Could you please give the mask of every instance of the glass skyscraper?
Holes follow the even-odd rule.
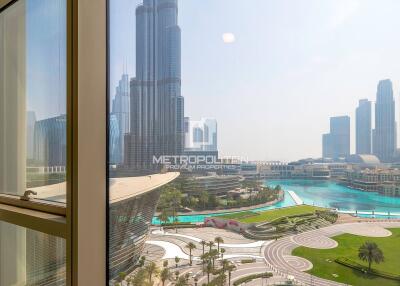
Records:
[[[330,133],[323,135],[323,157],[336,159],[340,158],[344,158],[350,155],[350,116],[339,116],[335,117],[330,117]]]
[[[129,133],[130,129],[130,105],[129,82],[129,78],[128,74],[123,74],[116,89],[115,96],[112,103],[112,115],[114,115],[117,122],[113,124],[118,124],[118,135],[116,138],[114,135],[114,139],[117,138],[116,146],[111,150],[110,158],[113,164],[119,164],[123,163],[124,145],[124,136]]]
[[[377,88],[377,96],[375,106],[375,125],[373,143],[373,153],[383,162],[390,162],[394,155],[397,143],[396,136],[395,106],[393,94],[392,82],[388,79],[379,81]]]
[[[131,100],[130,104],[131,114],[130,132],[125,138],[125,164],[127,168],[135,170],[155,170],[161,167],[153,164],[153,156],[170,155],[179,155],[183,153],[184,143],[184,130],[183,126],[184,108],[184,101],[181,95],[181,32],[178,23],[178,11],[177,0],[146,0],[136,8],[136,78],[132,79],[130,85]]]
[[[359,105],[356,109],[356,154],[371,154],[371,139],[372,141],[371,134],[371,102],[366,99],[359,100]]]

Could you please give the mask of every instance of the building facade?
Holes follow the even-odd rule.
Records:
[[[123,74],[120,80],[115,92],[115,96],[112,102],[112,109],[111,116],[114,116],[117,121],[118,129],[118,136],[117,148],[113,148],[110,155],[113,164],[123,164],[124,146],[124,136],[129,133],[130,129],[130,108],[129,77],[127,74]]]
[[[184,128],[185,126],[185,151],[218,151],[218,144],[217,137],[218,139],[217,130],[217,121],[212,118],[202,118],[198,121],[192,120],[191,121],[189,117],[185,117]]]
[[[392,82],[388,79],[382,80],[378,83],[375,107],[375,128],[373,134],[373,153],[383,162],[391,162],[397,147],[395,112],[395,102],[393,96]]]
[[[356,154],[371,154],[372,149],[371,148],[372,141],[371,132],[371,102],[366,99],[359,100],[359,105],[356,109]]]
[[[181,32],[178,23],[178,7],[177,0],[146,0],[136,8],[136,77],[130,80],[130,132],[125,136],[124,161],[127,168],[137,170],[154,170],[162,167],[153,163],[153,156],[170,155],[182,155],[184,147],[184,100],[181,94]]]
[[[346,157],[350,154],[350,116],[339,116],[337,117],[330,117],[330,133],[323,135],[323,158],[331,158],[336,159]]]
[[[66,116],[64,115],[59,116],[42,120],[36,121],[34,131],[34,159],[37,164],[43,166],[66,166]]]

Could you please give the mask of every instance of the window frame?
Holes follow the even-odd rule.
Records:
[[[67,138],[66,187],[66,204],[32,198],[28,201],[21,200],[19,196],[0,193],[0,221],[41,232],[50,235],[65,239],[66,243],[66,285],[73,285],[72,280],[72,227],[71,212],[72,206],[72,178],[71,171],[72,173],[73,151],[71,145],[73,142],[73,95],[72,80],[73,76],[72,63],[73,57],[72,46],[73,32],[72,34],[73,16],[72,9],[74,0],[66,0],[66,101],[66,109],[67,119],[66,134]],[[6,10],[14,4],[21,0],[0,0],[0,13]]]
[[[107,285],[106,281],[107,265],[106,245],[107,241],[106,230],[108,223],[106,216],[107,203],[106,198],[106,175],[107,169],[106,156],[107,132],[106,123],[107,83],[106,67],[107,59],[106,21],[107,5],[106,0],[66,0],[66,51],[67,55],[66,76],[67,149],[66,180],[66,204],[64,208],[60,204],[33,199],[22,204],[18,197],[11,200],[2,196],[0,203],[0,220],[46,233],[55,235],[66,239],[66,285]],[[15,3],[22,0],[0,0],[0,13]]]

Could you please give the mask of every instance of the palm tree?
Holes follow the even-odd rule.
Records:
[[[208,204],[209,197],[208,193],[206,191],[202,191],[200,194],[199,201],[200,202],[203,204],[203,209],[207,208],[206,207],[207,202]]]
[[[213,240],[217,243],[217,248],[219,253],[220,247],[220,243],[224,243],[224,241],[222,237],[217,237]]]
[[[136,274],[132,280],[132,284],[135,285],[143,285],[145,283],[146,279],[146,271],[144,269],[140,269]]]
[[[207,275],[207,279],[209,285],[210,282],[210,273],[212,273],[213,269],[213,267],[210,261],[207,265],[206,269]]]
[[[190,265],[192,265],[192,250],[195,249],[196,249],[196,245],[194,243],[190,242],[185,246],[185,247],[189,249],[189,255],[190,261]]]
[[[176,272],[175,270],[175,275],[177,281],[180,273],[178,270],[177,270]]]
[[[172,275],[169,269],[168,268],[164,268],[161,272],[160,274],[160,278],[162,282],[162,286],[164,286],[166,281],[172,279]]]
[[[212,266],[214,270],[215,268],[215,260],[219,255],[218,251],[215,249],[214,249],[209,252],[209,256],[212,261]]]
[[[160,231],[162,228],[163,223],[167,223],[169,220],[169,215],[167,210],[165,209],[163,209],[160,214],[159,214],[157,218],[159,219],[160,223]]]
[[[212,241],[209,241],[207,244],[208,247],[209,245],[209,251],[211,251],[212,247],[216,244]]]
[[[228,260],[224,259],[222,261],[221,259],[221,263],[220,261],[223,271],[224,274],[230,264],[230,262]]]
[[[164,260],[163,263],[163,267],[166,268],[168,267],[168,260]]]
[[[209,259],[209,255],[210,254],[206,253],[200,256],[201,261],[202,259],[202,263],[203,275],[204,273],[204,268],[205,262]]]
[[[127,276],[125,272],[120,272],[118,276],[120,277],[118,277],[120,282],[124,281],[126,277]]]
[[[182,276],[178,278],[175,284],[175,286],[189,286],[188,281],[185,277]]]
[[[154,262],[152,262],[148,264],[144,268],[148,276],[148,279],[151,285],[152,282],[152,278],[154,274],[156,277],[159,273],[159,270],[157,266]]]
[[[204,256],[205,249],[205,245],[207,245],[207,242],[203,240],[199,243],[202,245],[202,253]]]
[[[382,250],[378,247],[376,243],[372,242],[365,242],[359,249],[358,255],[361,260],[363,261],[367,261],[368,263],[368,270],[371,271],[371,266],[372,262],[374,262],[378,264],[384,261],[384,256]]]
[[[176,269],[178,266],[179,261],[180,263],[180,258],[177,256],[175,257]]]
[[[228,274],[229,279],[228,286],[232,285],[231,284],[231,276],[232,272],[236,269],[236,266],[230,263],[228,267],[227,268],[228,272],[229,276]]]
[[[221,255],[221,259],[223,259],[224,253],[227,251],[223,248],[221,248],[220,251]]]

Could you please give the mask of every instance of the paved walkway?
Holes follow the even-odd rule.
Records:
[[[383,237],[390,235],[390,231],[384,228],[389,228],[400,227],[400,222],[363,222],[359,223],[339,224],[293,236],[283,238],[273,242],[264,247],[263,250],[267,265],[276,273],[286,277],[289,275],[294,276],[296,281],[304,285],[323,286],[333,286],[346,285],[341,283],[319,278],[303,272],[310,266],[311,262],[306,263],[303,258],[294,259],[291,255],[293,249],[301,245],[313,248],[331,248],[335,247],[333,241],[330,237],[345,233],[350,233],[364,236]]]
[[[227,248],[247,248],[260,247],[272,241],[257,241],[255,242],[247,243],[243,243],[239,244],[239,243],[234,244],[230,244],[222,243],[221,242],[220,247]],[[186,238],[194,241],[199,243],[203,240],[201,239],[193,236],[176,233],[172,233],[164,231],[156,230],[155,229],[152,233],[157,235],[172,236]]]
[[[297,205],[302,205],[304,203],[302,199],[293,191],[288,190],[290,191],[288,191],[289,194],[292,198],[296,204]]]

